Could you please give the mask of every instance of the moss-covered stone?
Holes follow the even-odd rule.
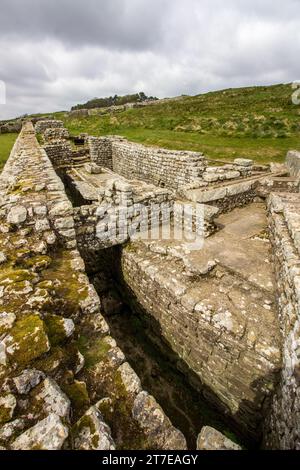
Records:
[[[111,436],[110,429],[104,421],[100,412],[96,406],[92,406],[80,419],[74,426],[72,430],[72,437],[73,447],[78,450],[114,450],[115,448],[114,442]]]
[[[24,269],[14,269],[11,267],[7,268],[9,269],[1,269],[0,278],[0,284],[4,286],[5,285],[7,285],[19,282],[26,281],[31,281],[35,279],[36,275],[28,270]]]
[[[8,394],[6,395],[0,395],[0,424],[3,424],[11,420],[13,416],[14,410],[16,406],[16,400],[13,394]]]
[[[53,346],[58,345],[66,340],[70,335],[71,331],[69,327],[68,322],[72,322],[73,328],[74,326],[72,321],[56,315],[50,315],[45,318],[46,331],[49,338],[50,342]]]
[[[49,351],[50,347],[49,341],[45,329],[44,321],[40,319],[38,315],[33,314],[24,317],[17,321],[16,322],[9,334],[5,339],[6,349],[10,362],[25,366],[26,365],[43,354]]]
[[[111,406],[109,407],[104,404],[104,407],[100,404],[99,408],[103,414],[105,420],[110,426],[112,431],[112,435],[120,450],[126,450],[130,449],[134,450],[145,449],[149,448],[148,440],[143,431],[140,427],[137,422],[132,419],[132,408],[133,404],[132,399],[127,392],[120,373],[118,370],[112,373],[111,390],[108,390],[111,401]],[[113,408],[113,413],[111,413],[111,408]]]
[[[82,412],[83,409],[90,405],[90,399],[88,393],[85,382],[75,381],[73,383],[64,385],[62,388],[63,390],[67,395],[70,399],[73,407],[77,410]]]
[[[54,373],[61,365],[64,361],[65,361],[66,357],[65,351],[61,348],[57,346],[50,349],[52,350],[44,357],[42,357],[36,360],[33,364],[35,368],[44,372],[48,374]]]
[[[86,433],[86,429],[91,437],[93,446],[97,447],[99,441],[99,437],[96,434],[96,428],[95,424],[93,420],[90,416],[86,415],[84,415],[73,427],[71,433],[73,439],[76,443],[76,439],[82,432]]]
[[[4,311],[5,312],[0,312],[0,336],[1,336],[9,331],[12,327],[16,319],[16,315],[12,312],[8,312]]]
[[[50,281],[42,281],[37,284],[37,287],[41,289],[43,289],[52,290],[53,288],[53,282],[49,280]]]
[[[17,257],[15,264],[18,265],[18,264],[21,265],[24,261],[24,259],[29,258],[31,254],[31,250],[28,248],[20,248],[16,254],[16,259]]]
[[[28,192],[33,191],[33,183],[31,179],[27,178],[26,180],[19,180],[13,187],[11,191],[11,194],[13,194],[17,195],[24,192]]]
[[[86,336],[80,335],[78,342],[78,348],[84,357],[86,367],[88,368],[92,367],[100,361],[104,359],[111,348],[111,345],[107,342],[105,338],[88,339]]]
[[[30,282],[26,280],[27,281],[22,281],[10,284],[6,289],[6,294],[11,295],[24,295],[28,294],[33,291],[33,290],[32,286]]]
[[[38,255],[40,256],[35,256],[25,260],[24,265],[28,268],[38,272],[42,271],[48,268],[50,265],[52,261],[51,257],[44,255]]]
[[[80,280],[80,274],[74,271],[71,264],[73,257],[69,251],[65,250],[61,250],[56,253],[55,259],[53,256],[51,265],[42,274],[41,282],[52,282],[55,286],[55,295],[61,302],[61,310],[64,311],[64,316],[69,317],[76,316],[80,311],[80,303],[86,299],[88,295],[88,284]]]

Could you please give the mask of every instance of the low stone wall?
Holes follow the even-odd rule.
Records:
[[[63,127],[51,127],[46,129],[43,133],[43,137],[46,142],[59,142],[63,140],[68,140],[70,136],[68,130]]]
[[[46,119],[48,120],[42,120],[37,122],[35,126],[35,132],[38,134],[42,134],[48,129],[63,128],[64,126],[63,122],[59,120],[52,120]]]
[[[38,144],[31,124],[27,123],[23,128],[0,177],[0,261],[1,265],[0,286],[0,446],[5,449],[20,450],[50,449],[111,450],[116,448],[137,449],[186,449],[186,443],[183,436],[171,423],[153,397],[143,390],[139,379],[110,335],[108,326],[102,315],[99,297],[85,273],[85,267],[77,249],[72,206],[67,197],[62,183],[56,174],[46,153]]]
[[[141,242],[130,243],[123,249],[121,261],[121,276],[124,282],[124,292],[127,292],[132,306],[149,326],[148,335],[158,334],[179,357],[178,366],[186,375],[194,386],[212,403],[226,414],[229,419],[238,424],[238,429],[254,439],[259,439],[261,422],[276,378],[277,369],[280,365],[280,356],[278,330],[272,315],[268,314],[269,305],[275,301],[271,294],[253,286],[212,262],[203,267],[203,272],[188,274],[190,267],[185,265],[170,252],[161,250],[157,253]],[[253,295],[248,298],[247,292]]]
[[[88,147],[84,145],[82,146],[74,147],[71,142],[70,136],[68,130],[63,127],[63,123],[60,121],[41,121],[36,125],[35,129],[40,129],[36,126],[40,125],[42,128],[43,147],[55,169],[66,168],[73,166],[81,165],[88,161],[90,156]],[[51,127],[45,127],[49,125]]]
[[[267,421],[265,441],[267,446],[276,449],[300,449],[299,421],[300,411],[300,291],[300,205],[299,195],[294,194],[271,194],[268,205],[269,211],[269,220],[272,239],[278,287],[278,301],[282,336],[283,340],[283,361],[280,382],[274,397],[270,419]]]
[[[289,171],[291,176],[299,177],[300,175],[300,152],[296,151],[289,151],[287,154],[286,161],[286,165]]]
[[[189,187],[208,188],[213,185],[246,178],[260,172],[267,171],[266,167],[260,167],[254,166],[252,160],[244,159],[236,159],[232,163],[219,166],[210,166],[202,153],[183,151],[173,151],[160,148],[148,147],[130,142],[121,136],[114,136],[96,137],[84,135],[86,153],[91,162],[101,167],[107,168],[130,180],[137,179],[159,186],[175,190],[190,189]],[[67,166],[71,151],[68,139],[68,133],[62,126],[62,122],[45,120],[36,123],[36,132],[41,132],[44,137],[47,152],[56,167]],[[74,164],[81,162],[75,159]]]
[[[184,187],[180,189],[180,194],[187,199],[196,203],[212,205],[218,207],[221,213],[229,212],[235,208],[244,206],[252,202],[256,196],[256,190],[258,183],[256,179],[251,179],[247,181],[238,182],[226,185],[221,185],[217,187],[206,187],[197,189],[193,189],[196,184]]]
[[[19,133],[22,127],[22,120],[13,120],[15,121],[10,121],[3,123],[0,122],[0,134],[11,133]]]
[[[55,169],[75,167],[78,165],[82,165],[89,161],[89,154],[88,149],[84,148],[73,149],[68,141],[61,141],[61,142],[45,144],[43,147]]]
[[[180,186],[191,182],[203,174],[206,166],[204,155],[195,152],[173,151],[153,148],[131,143],[127,141],[113,141],[112,145],[113,171],[129,179],[136,178],[156,185],[176,189]]]
[[[45,143],[43,147],[47,154],[51,162],[56,169],[62,167],[67,167],[71,166],[71,159],[70,157],[72,149],[70,143],[67,141],[62,141],[60,142],[55,142]]]
[[[98,189],[98,203],[90,205],[83,205],[75,209],[74,214],[78,244],[81,249],[87,249],[97,250],[125,243],[130,239],[131,234],[136,235],[139,233],[152,230],[159,227],[165,214],[171,219],[173,212],[173,199],[167,190],[156,188],[141,195],[135,195],[130,184],[120,181],[114,181],[113,178],[102,193]]]
[[[111,138],[105,137],[93,137],[89,136],[87,139],[87,143],[89,148],[91,161],[102,167],[108,168],[112,170],[113,169],[112,158],[112,143]]]

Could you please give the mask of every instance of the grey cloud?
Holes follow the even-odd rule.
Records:
[[[159,96],[172,96],[183,93],[194,94],[227,87],[292,81],[300,78],[300,72],[298,63],[300,36],[299,0],[271,0],[151,0],[86,0],[82,2],[75,0],[1,0],[0,33],[0,80],[5,80],[7,87],[7,106],[0,105],[0,118],[10,117],[27,112],[43,112],[69,108],[74,104],[95,97],[141,91]]]
[[[160,41],[162,37],[164,10],[171,3],[167,0],[153,0],[149,1],[131,0],[84,0],[84,2],[71,0],[1,0],[0,33],[9,38],[21,37],[25,39],[55,38],[62,41],[69,47],[76,47],[86,44],[95,44],[110,47],[136,49],[145,49]]]

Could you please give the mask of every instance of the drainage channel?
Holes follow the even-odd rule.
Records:
[[[113,265],[118,264],[118,259],[121,255],[121,250],[115,248],[96,252],[85,251],[82,255],[85,261],[88,274],[100,297],[106,319],[110,327],[111,334],[125,354],[128,361],[139,377],[143,388],[153,395],[172,422],[186,437],[189,449],[194,450],[196,446],[197,437],[203,426],[211,426],[218,430],[234,441],[245,447],[251,445],[235,432],[224,416],[213,408],[190,384],[184,374],[178,369],[180,361],[171,350],[167,351],[167,347],[162,338],[150,331],[144,319],[134,307],[124,290],[122,285],[115,276]]]
[[[140,315],[140,311],[130,299],[130,286],[125,286],[120,279],[120,271],[121,249],[117,247],[95,251],[83,246],[79,247],[86,266],[86,272],[98,293],[103,307],[105,317],[110,327],[112,336],[125,354],[127,360],[140,378],[142,387],[154,396],[172,422],[185,436],[190,450],[196,449],[197,438],[203,426],[212,426],[234,441],[246,448],[252,448],[258,446],[247,439],[231,424],[226,416],[212,407],[210,403],[192,386],[184,373],[180,369],[180,359],[166,344],[163,338],[160,338],[158,333],[150,328],[144,315]],[[63,171],[59,175],[63,182],[68,196],[74,206],[81,206],[84,202]]]

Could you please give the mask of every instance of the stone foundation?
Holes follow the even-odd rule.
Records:
[[[203,172],[205,168],[205,162],[203,154],[192,152],[169,151],[162,149],[157,149],[131,143],[126,141],[113,141],[112,145],[113,163],[113,170],[123,176],[130,179],[133,178],[141,179],[156,185],[177,189],[178,187],[191,182],[200,176]]]
[[[203,265],[203,271],[193,271],[191,264],[182,265],[182,261],[174,257],[171,246],[168,252],[158,245],[149,251],[143,243],[133,243],[123,249],[121,271],[129,296],[135,299],[135,309],[142,312],[153,331],[159,331],[161,336],[182,361],[182,368],[188,377],[194,376],[193,385],[221,410],[249,437],[258,440],[261,432],[261,424],[270,393],[277,379],[277,371],[280,365],[280,350],[278,329],[273,308],[274,299],[270,292],[263,291],[214,263]],[[251,291],[253,296],[247,294]]]
[[[80,250],[87,260],[108,246],[120,245],[120,256],[110,262],[112,266],[117,266],[121,285],[136,314],[143,319],[147,333],[155,343],[157,336],[172,352],[174,364],[188,379],[198,393],[216,407],[240,434],[258,443],[263,434],[265,447],[295,449],[299,448],[299,240],[300,212],[297,155],[290,151],[286,164],[293,176],[286,176],[286,168],[255,166],[250,160],[238,159],[230,164],[207,161],[201,153],[172,151],[133,144],[119,136],[71,138],[60,121],[38,121],[35,131],[42,136],[44,149],[38,146],[31,123],[24,126],[0,179],[0,445],[8,449],[186,449],[185,438],[172,424],[154,398],[142,389],[140,381],[111,334],[102,313],[109,310],[107,297],[99,298],[88,278]],[[175,224],[178,214],[176,204],[189,202],[194,209],[199,203],[205,209],[204,232],[205,236],[204,249],[192,250],[186,241],[160,237],[139,241],[127,233],[122,235],[124,225],[141,223],[135,211],[141,204],[148,211],[153,204],[166,204]],[[210,448],[235,446],[210,430],[201,444]],[[111,238],[108,221],[124,212],[127,219],[119,224],[115,240]],[[149,223],[162,229],[162,219],[154,217]],[[268,224],[262,201],[268,200]],[[67,197],[65,188],[73,203]]]
[[[299,315],[300,311],[300,203],[299,194],[271,194],[268,205],[270,225],[277,279],[279,314],[283,346],[283,359],[280,382],[275,394],[270,418],[266,427],[267,431],[265,438],[266,445],[271,448],[290,449],[300,449],[299,437],[300,433],[300,329]]]
[[[31,124],[27,122],[17,140],[0,178],[0,267],[0,445],[6,449],[43,450],[73,449],[88,450],[138,449],[186,449],[185,438],[172,424],[154,398],[142,389],[139,379],[127,362],[125,356],[109,333],[109,328],[102,315],[99,297],[86,276],[84,264],[77,249],[72,206],[65,193],[63,184],[56,174],[45,152],[38,144]]]

